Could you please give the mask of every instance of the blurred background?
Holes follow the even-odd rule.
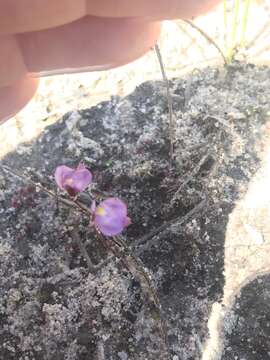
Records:
[[[270,0],[226,0],[214,11],[191,21],[196,26],[181,20],[164,22],[163,28],[159,44],[168,77],[179,77],[189,72],[210,66],[222,65],[224,61],[221,55],[213,44],[213,41],[220,48],[229,63],[232,59],[259,64],[270,64]],[[161,79],[161,74],[155,51],[151,51],[144,56],[131,64],[115,69],[107,71],[64,75],[52,76],[41,79],[38,92],[29,104],[16,116],[1,126],[0,131],[0,157],[12,150],[20,143],[30,140],[41,132],[43,128],[57,120],[68,111],[86,108],[108,99],[114,95],[124,96],[132,91],[139,84],[147,80],[154,80]]]

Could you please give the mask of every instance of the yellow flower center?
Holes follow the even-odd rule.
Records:
[[[100,216],[104,216],[106,212],[105,213],[104,207],[103,209],[100,205],[98,208],[97,206],[96,213],[96,214]]]

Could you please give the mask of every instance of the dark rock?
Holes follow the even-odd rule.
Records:
[[[243,67],[243,71],[233,71],[223,80],[217,77],[215,69],[193,75],[187,104],[183,99],[185,82],[177,79],[171,83],[173,96],[180,96],[179,109],[175,104],[175,156],[173,169],[169,169],[169,138],[166,90],[163,84],[150,82],[141,85],[129,96],[102,103],[93,108],[68,114],[56,124],[48,127],[42,135],[31,144],[31,153],[11,153],[1,162],[55,191],[53,176],[56,166],[63,164],[74,167],[81,159],[92,170],[98,189],[120,197],[127,202],[132,223],[123,237],[135,256],[141,260],[140,270],[148,274],[160,300],[163,316],[166,321],[171,354],[182,360],[196,360],[201,358],[201,347],[208,335],[207,321],[213,303],[221,300],[223,292],[224,242],[228,217],[237,200],[243,196],[251,177],[259,166],[255,147],[260,138],[270,104],[268,70]],[[34,208],[23,202],[20,208],[14,209],[11,205],[13,195],[22,184],[19,179],[8,176],[2,198],[3,211],[0,220],[0,359],[54,360],[119,359],[119,353],[131,360],[164,360],[159,315],[138,276],[131,273],[125,261],[113,257],[93,274],[88,271],[72,231],[76,229],[95,265],[99,265],[108,255],[109,240],[103,246],[89,225],[90,218],[62,206],[56,212],[56,201],[39,191],[34,195]],[[256,111],[256,117],[246,115],[246,119],[235,124],[234,132],[220,123],[216,126],[213,118],[235,111],[244,113]],[[261,340],[256,340],[262,351],[268,351],[267,333],[265,328]],[[256,305],[254,296],[248,306],[264,306],[263,315],[268,308],[265,301]],[[182,221],[203,199],[204,206]]]
[[[259,277],[243,287],[237,297],[234,305],[230,312],[231,326],[229,326],[225,332],[225,348],[222,356],[222,360],[240,359],[251,360],[265,360],[270,358],[270,276],[268,275]]]

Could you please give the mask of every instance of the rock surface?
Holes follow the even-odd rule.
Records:
[[[226,317],[231,319],[231,326],[225,329],[226,342],[222,360],[237,359],[246,359],[253,360],[268,359],[270,355],[270,282],[269,275],[263,275],[265,276],[260,276],[242,288],[238,294],[234,305],[230,311],[226,314]]]
[[[59,122],[47,128],[41,136],[31,143],[24,144],[3,159],[2,163],[54,191],[53,173],[56,166],[62,164],[74,166],[81,160],[94,172],[95,187],[104,192],[118,196],[127,201],[132,222],[123,237],[134,255],[140,259],[159,297],[166,322],[171,359],[188,360],[201,359],[208,336],[208,321],[213,304],[222,301],[224,282],[224,247],[228,218],[237,201],[244,196],[250,180],[259,167],[259,148],[270,110],[269,69],[236,64],[228,69],[210,69],[171,82],[175,117],[175,157],[172,171],[168,167],[169,137],[166,91],[163,83],[147,82],[137,88],[130,96],[123,98],[117,97],[89,109],[66,114]],[[93,273],[89,272],[85,260],[80,254],[74,230],[84,243],[94,264],[101,264],[109,255],[89,226],[89,218],[70,208],[57,207],[56,201],[34,187],[2,172],[1,176],[0,261],[0,359],[97,360],[103,359],[164,360],[158,317],[151,308],[151,302],[145,295],[141,283],[118,258],[112,257]],[[231,352],[241,360],[241,327],[235,327],[236,337]],[[245,350],[245,360],[253,359],[252,346]],[[223,359],[230,359],[225,345]],[[258,291],[255,282],[248,291]],[[260,328],[267,334],[268,328],[266,324]],[[192,216],[186,216],[192,210]]]

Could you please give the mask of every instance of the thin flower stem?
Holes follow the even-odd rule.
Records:
[[[72,236],[75,240],[77,243],[80,249],[81,254],[82,254],[86,261],[88,268],[91,272],[94,270],[95,270],[95,266],[92,262],[84,245],[83,242],[82,242],[77,229],[74,228],[72,232]]]
[[[115,197],[115,194],[110,193],[108,192],[102,191],[98,189],[92,189],[92,193],[95,194],[95,197],[100,200],[104,200],[102,199],[110,197]]]
[[[146,293],[148,298],[154,305],[156,309],[156,315],[158,316],[159,322],[160,333],[163,340],[162,351],[164,360],[169,360],[169,348],[167,332],[167,327],[166,322],[162,313],[162,308],[160,303],[159,298],[149,276],[145,270],[142,262],[131,251],[124,241],[120,236],[115,236],[112,241],[119,246],[119,253],[113,249],[112,250],[117,257],[120,258],[127,269],[134,277],[139,279],[142,289]]]
[[[163,360],[169,360],[169,346],[167,332],[167,325],[165,319],[163,315],[162,308],[159,298],[149,276],[145,270],[139,258],[135,257],[129,250],[128,259],[128,263],[133,264],[136,274],[138,274],[140,278],[141,282],[152,299],[155,305],[160,324],[160,332],[163,340],[163,344],[162,348],[163,352]]]
[[[75,203],[79,209],[83,212],[89,214],[87,215],[92,215],[90,209],[86,207],[86,206],[81,203],[80,203],[77,199],[73,201],[74,205]]]
[[[172,168],[172,165],[174,153],[174,137],[175,125],[173,115],[172,97],[171,95],[169,83],[168,79],[166,75],[165,69],[161,53],[158,44],[156,44],[155,47],[155,51],[157,56],[161,71],[163,80],[165,84],[167,97],[167,101],[169,114],[169,124],[170,144],[170,154],[169,152],[170,160],[170,168]]]

